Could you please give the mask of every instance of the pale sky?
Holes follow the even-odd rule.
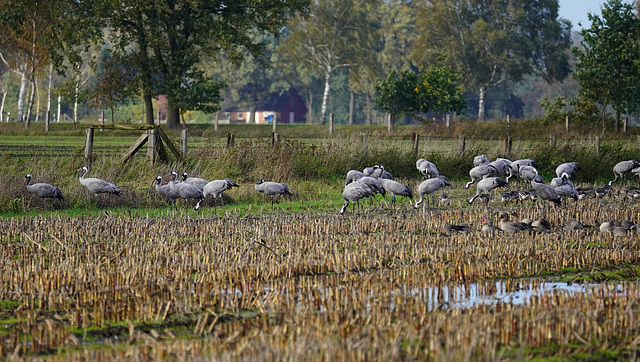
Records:
[[[601,5],[607,1],[599,0],[559,0],[560,7],[559,12],[560,17],[567,19],[572,23],[572,30],[578,31],[582,28],[587,28],[591,25],[586,14],[589,13],[600,15]],[[634,1],[626,0],[625,3],[631,3]],[[583,24],[581,28],[578,24],[580,22]]]

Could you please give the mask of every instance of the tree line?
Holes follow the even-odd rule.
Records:
[[[580,43],[572,43],[571,24],[558,16],[558,0],[481,1],[477,0],[268,0],[209,1],[205,0],[60,0],[52,3],[33,0],[0,0],[0,118],[8,94],[15,91],[17,100],[15,118],[29,126],[31,119],[39,120],[40,98],[47,101],[45,114],[49,115],[53,94],[73,103],[73,119],[77,118],[78,104],[109,110],[142,99],[145,123],[153,124],[157,115],[153,107],[165,107],[168,126],[178,128],[185,113],[195,111],[212,114],[231,101],[253,111],[272,94],[296,89],[307,103],[309,123],[325,123],[328,112],[343,106],[345,123],[371,123],[381,112],[420,119],[453,111],[468,117],[486,118],[492,99],[506,93],[501,102],[502,112],[511,113],[510,107],[521,107],[515,90],[540,79],[549,84],[570,80],[576,84],[576,93],[538,100],[548,115],[569,115],[591,122],[601,121],[604,128],[611,113],[619,123],[620,115],[637,115],[640,110],[640,56],[640,25],[634,5],[617,0],[604,2],[601,16],[589,14],[591,26],[580,31]],[[156,98],[166,97],[166,104],[160,105]],[[539,81],[536,87],[548,87]]]

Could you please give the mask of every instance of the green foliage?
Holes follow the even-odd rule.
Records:
[[[421,67],[418,74],[406,68],[399,72],[393,71],[384,79],[376,83],[375,88],[377,94],[375,100],[376,106],[395,116],[411,116],[419,112],[429,112],[444,113],[453,111],[461,112],[468,106],[463,98],[462,88],[454,84],[461,78],[452,71],[451,67],[442,65],[438,62],[427,67]]]
[[[568,56],[566,52],[570,45],[570,25],[566,20],[558,19],[558,2],[554,0],[535,1],[529,0],[486,2],[475,0],[436,0],[421,3],[417,19],[417,31],[419,35],[412,53],[412,59],[418,64],[424,64],[434,60],[440,53],[447,52],[447,64],[454,66],[457,72],[465,75],[465,84],[468,90],[475,91],[479,97],[478,118],[484,118],[484,103],[486,91],[509,80],[519,81],[529,74],[542,74],[547,81],[563,80],[569,73]]]
[[[580,33],[582,36],[581,47],[574,47],[573,52],[577,59],[574,77],[580,85],[580,97],[585,98],[585,102],[592,102],[600,106],[600,113],[604,128],[604,124],[607,118],[607,108],[609,104],[618,114],[623,113],[640,114],[640,94],[638,86],[640,82],[640,64],[637,60],[640,54],[640,20],[635,16],[632,4],[624,3],[620,0],[609,0],[603,5],[601,17],[593,14],[588,14],[592,27],[583,29]],[[591,111],[591,108],[584,107],[581,111]]]
[[[408,69],[404,69],[399,72],[395,71],[391,71],[387,77],[381,81],[375,83],[375,90],[377,94],[374,100],[376,106],[395,116],[413,115],[417,110],[418,105],[417,94],[415,90],[418,84],[418,77],[416,73]]]
[[[541,103],[540,101],[540,106],[544,109],[546,113],[542,118],[544,124],[551,124],[551,123],[563,121],[568,114],[568,113],[565,109],[566,105],[564,96],[557,97],[553,100],[549,99],[550,98],[544,95]]]

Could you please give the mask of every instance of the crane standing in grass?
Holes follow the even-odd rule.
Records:
[[[272,182],[266,182],[262,179],[255,184],[255,190],[268,196],[270,196],[271,200],[272,210],[273,210],[274,199],[282,195],[287,195],[291,196],[293,195],[289,189],[286,184],[282,183]]]
[[[221,196],[223,192],[230,189],[234,187],[239,187],[239,185],[229,178],[227,178],[220,180],[214,180],[209,182],[204,186],[203,191],[204,199],[209,195],[213,195],[214,199],[220,198],[222,200]]]
[[[451,186],[444,176],[437,176],[439,177],[430,178],[423,181],[418,187],[418,192],[420,196],[420,200],[414,205],[414,209],[418,209],[418,207],[423,201],[425,196],[433,193],[441,189],[446,186]],[[427,205],[430,206],[429,201],[427,198]]]
[[[61,191],[56,187],[52,185],[45,183],[40,183],[30,184],[32,177],[31,173],[25,176],[26,182],[26,186],[27,190],[39,197],[43,200],[43,206],[46,198],[55,198],[59,200],[63,200],[64,198]]]
[[[357,204],[359,206],[359,201],[364,198],[369,196],[369,192],[364,188],[362,183],[358,182],[354,182],[346,186],[345,187],[342,194],[343,199],[345,202],[340,210],[340,214],[344,214],[350,202],[354,203],[353,209],[355,210]]]
[[[193,210],[198,210],[200,206],[200,203],[204,200],[204,196],[202,190],[195,186],[184,182],[171,181],[169,184],[171,192],[176,193],[179,198],[185,199],[185,201],[192,199],[196,199],[198,200]]]
[[[102,194],[102,193],[109,194],[114,194],[118,196],[120,195],[120,191],[117,186],[111,183],[101,179],[97,178],[85,178],[86,174],[89,172],[88,168],[85,166],[81,169],[83,172],[79,179],[80,184],[88,190],[95,195]]]
[[[395,197],[396,195],[408,197],[411,201],[413,194],[411,188],[396,181],[387,179],[379,179],[379,180],[387,194],[391,195],[392,199],[392,204],[395,209]]]

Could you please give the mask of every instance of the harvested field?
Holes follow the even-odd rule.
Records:
[[[640,250],[637,233],[615,238],[596,229],[603,218],[640,220],[638,202],[607,202],[590,198],[550,215],[546,208],[526,206],[457,209],[441,208],[432,211],[390,210],[378,205],[355,214],[272,213],[242,217],[175,216],[168,212],[161,216],[119,215],[106,211],[97,219],[57,215],[0,219],[0,286],[3,325],[1,353],[4,358],[45,356],[51,359],[244,359],[383,360],[395,359],[478,360],[591,355],[597,358],[630,359],[640,341],[638,266]],[[551,233],[484,236],[479,231],[483,220],[503,211],[516,212],[522,217],[548,217],[553,225]],[[472,232],[448,237],[439,232],[446,223],[469,222]],[[571,217],[581,220],[588,229],[573,233],[562,231],[562,224]],[[522,303],[514,300],[521,290],[533,291]],[[575,288],[551,287],[562,278]],[[473,300],[491,300],[486,303],[469,303]]]

